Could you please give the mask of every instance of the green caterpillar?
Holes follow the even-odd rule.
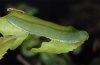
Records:
[[[14,49],[18,47],[28,36],[30,34],[40,37],[42,37],[40,36],[48,38],[51,40],[48,42],[43,42],[40,48],[32,48],[32,50],[30,51],[35,52],[41,52],[54,53],[58,54],[60,53],[64,53],[70,51],[71,51],[79,46],[87,40],[88,38],[89,37],[87,32],[83,31],[79,31],[76,29],[70,26],[61,26],[57,24],[52,23],[48,21],[46,21],[36,17],[28,15],[25,13],[20,12],[19,10],[13,9],[12,9],[9,14],[5,16],[0,18],[0,34],[1,32],[4,36],[7,35],[12,35],[16,36],[17,39],[15,41],[10,48],[11,49],[13,50]]]

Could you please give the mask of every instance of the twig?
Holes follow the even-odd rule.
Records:
[[[19,53],[17,56],[17,59],[24,65],[32,65],[26,61]]]

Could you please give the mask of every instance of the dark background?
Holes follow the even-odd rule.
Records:
[[[100,57],[100,33],[99,35],[100,31],[100,0],[0,0],[0,16],[3,16],[7,14],[6,9],[9,4],[15,6],[19,3],[23,3],[23,2],[30,6],[34,6],[38,8],[38,12],[33,16],[36,16],[43,19],[50,21],[54,21],[52,22],[62,25],[70,25],[75,27],[76,28],[80,30],[85,30],[89,33],[90,37],[88,41],[87,41],[82,45],[82,49],[80,53],[76,54],[73,54],[73,52],[69,52],[68,54],[70,57],[73,63],[73,64],[78,65],[89,65],[92,61],[94,59],[98,57]],[[15,59],[17,54],[20,54],[19,49],[17,49],[13,51],[8,51],[8,52],[0,62],[0,65],[12,65],[10,64],[19,65],[23,65],[20,62]],[[100,65],[99,63],[98,65]]]

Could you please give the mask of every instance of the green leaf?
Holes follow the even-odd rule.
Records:
[[[16,38],[17,37],[13,36],[9,35],[11,36],[0,37],[0,59],[4,58],[3,57],[3,56],[11,46],[12,44],[16,39]]]
[[[6,17],[1,17],[0,20],[0,32],[3,36],[12,35],[16,36],[17,38],[16,39],[12,44],[11,48],[9,49],[13,50],[17,48],[23,41],[24,40],[25,40],[29,33],[13,25],[8,22]]]
[[[75,49],[81,45],[83,45],[81,44],[85,42],[80,42],[72,44],[60,42],[61,41],[52,40],[49,42],[43,42],[40,48],[32,48],[32,52],[37,52],[35,53],[39,52],[43,52],[52,53],[57,53],[58,54],[67,52],[71,51]]]

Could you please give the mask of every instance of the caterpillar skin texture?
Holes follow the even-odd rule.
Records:
[[[29,33],[34,34],[39,36],[43,36],[48,38],[60,41],[67,43],[74,43],[82,41],[86,39],[85,35],[88,34],[84,31],[81,31],[69,32],[57,30],[56,29],[41,25],[32,23],[33,22],[29,22],[14,16],[10,16],[8,19],[9,22],[12,23],[14,24],[12,25],[16,25],[24,30],[28,31]]]
[[[36,17],[27,15],[27,14],[16,11],[11,11],[11,13],[6,16],[8,22],[20,29],[22,29],[22,30],[27,32],[28,33],[39,36],[42,36],[50,39],[52,41],[47,42],[43,42],[40,48],[32,48],[32,52],[40,52],[55,53],[64,53],[70,51],[71,51],[79,46],[83,43],[85,43],[83,42],[89,38],[87,37],[89,37],[87,32],[83,31],[79,31],[76,29],[70,26],[61,26],[47,21],[40,19]]]

